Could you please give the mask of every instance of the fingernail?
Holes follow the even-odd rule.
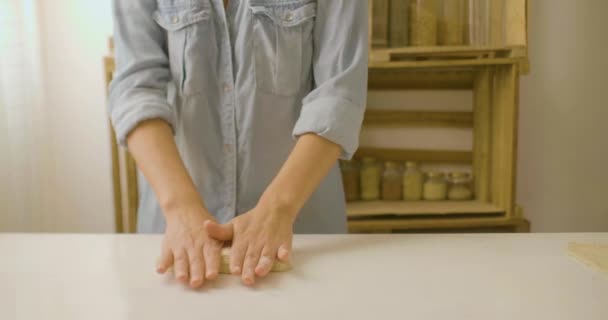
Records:
[[[241,271],[240,267],[236,266],[232,266],[231,268],[231,272],[234,273],[238,273],[236,274],[240,273],[240,269]]]
[[[284,248],[280,248],[278,254],[279,257],[283,259],[287,258],[289,255],[289,250],[288,250]]]
[[[252,285],[254,284],[254,280],[252,278],[248,277],[247,277],[243,279],[243,282],[247,285]]]
[[[206,274],[206,278],[209,279],[214,279],[217,275],[217,273],[215,272],[207,272]]]

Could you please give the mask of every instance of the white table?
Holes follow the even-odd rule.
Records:
[[[608,243],[608,234],[433,235],[297,236],[295,240],[294,269],[288,273],[272,275],[253,289],[244,287],[234,276],[224,276],[199,291],[189,290],[167,278],[154,273],[154,266],[161,238],[157,236],[0,234],[0,319],[62,319],[144,320],[229,319],[461,319],[555,320],[564,319],[608,320],[608,275],[591,270],[567,255],[566,246],[569,241]]]

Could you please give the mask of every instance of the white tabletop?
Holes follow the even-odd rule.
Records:
[[[0,319],[114,319],[170,320],[203,319],[463,319],[553,320],[564,319],[608,320],[608,276],[592,270],[567,255],[566,246],[571,241],[608,244],[608,234],[441,235],[297,236],[295,240],[294,269],[287,273],[273,274],[254,288],[245,288],[234,276],[224,276],[199,291],[188,290],[166,277],[155,275],[154,266],[160,243],[160,236],[0,234]]]

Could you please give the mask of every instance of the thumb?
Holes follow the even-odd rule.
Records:
[[[232,223],[223,224],[219,224],[211,220],[207,220],[204,225],[206,230],[210,237],[214,238],[219,241],[228,241],[232,240],[233,236],[233,227]]]

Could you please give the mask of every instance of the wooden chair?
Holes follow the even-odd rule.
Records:
[[[115,223],[116,233],[135,233],[137,224],[138,194],[138,176],[135,161],[126,149],[118,145],[114,129],[110,122],[110,131],[112,162],[112,171],[114,195]],[[105,79],[107,89],[112,79],[115,70],[114,49],[113,40],[109,38],[109,55],[104,58]]]

